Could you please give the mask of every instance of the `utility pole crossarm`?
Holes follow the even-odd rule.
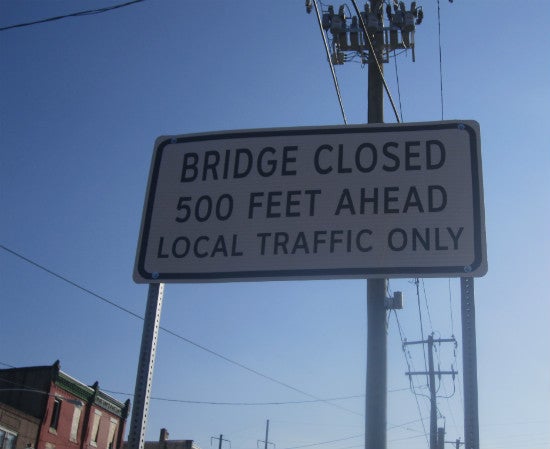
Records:
[[[432,374],[440,376],[443,375],[457,375],[459,371],[453,370],[449,371],[426,371],[408,372],[404,373],[408,376],[415,375],[428,375]]]
[[[458,449],[459,449],[461,445],[465,445],[465,442],[461,442],[460,438],[455,441],[445,441],[445,443],[447,443],[455,445],[455,448]]]
[[[453,338],[449,338],[447,339],[432,339],[431,341],[434,343],[447,343],[452,342],[456,343],[456,340]],[[416,341],[410,341],[412,342],[404,341],[403,346],[418,344],[424,344],[428,343],[428,340],[420,340]]]
[[[223,438],[223,434],[220,434],[219,437],[211,437],[211,446],[212,444],[212,440],[219,440],[219,442],[218,449],[222,449],[222,444],[224,441],[229,443],[230,448],[231,448],[231,444],[230,440],[228,440]]]

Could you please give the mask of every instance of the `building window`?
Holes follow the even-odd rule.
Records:
[[[0,427],[0,449],[15,449],[16,446],[17,434],[4,428]]]
[[[56,398],[55,400],[54,398],[54,402],[50,423],[50,430],[56,431],[58,426],[61,407],[62,402],[61,399]]]
[[[117,425],[118,425],[118,420],[114,419],[115,418],[110,418],[109,426],[108,441],[107,439],[108,443],[107,449],[116,449],[116,441],[115,441]]]
[[[100,411],[96,410],[95,410],[93,422],[92,427],[91,437],[91,441],[90,444],[97,447],[97,443],[99,434],[100,420],[102,415]]]
[[[75,405],[73,415],[70,434],[70,441],[75,443],[78,442],[78,431],[81,414],[82,406],[80,405]]]

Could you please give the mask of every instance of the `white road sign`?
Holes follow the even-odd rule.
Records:
[[[207,282],[341,278],[482,276],[487,271],[479,126],[475,121],[445,121],[411,124],[390,124],[247,130],[159,137],[156,141],[146,196],[134,274],[135,282]]]

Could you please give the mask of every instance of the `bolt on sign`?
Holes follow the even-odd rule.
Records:
[[[147,190],[134,272],[135,282],[211,282],[342,278],[483,276],[487,270],[479,124],[474,121],[443,121],[437,122],[244,130],[160,137],[156,140]]]

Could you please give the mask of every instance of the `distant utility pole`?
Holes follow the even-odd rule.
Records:
[[[423,11],[413,1],[408,11],[403,1],[388,3],[385,11],[390,26],[384,27],[384,0],[371,0],[365,3],[363,11],[359,11],[356,1],[352,0],[356,15],[349,18],[346,14],[346,5],[341,5],[336,13],[333,6],[329,5],[323,13],[321,25],[323,30],[331,33],[330,58],[329,63],[333,71],[333,64],[342,64],[357,56],[368,66],[368,123],[383,123],[383,95],[386,85],[383,76],[383,63],[389,62],[389,54],[397,49],[410,49],[414,58],[414,36],[415,26],[421,23],[423,18]],[[386,449],[387,443],[386,433],[387,423],[387,350],[386,305],[387,279],[380,278],[367,280],[367,365],[366,386],[365,449]],[[311,13],[313,5],[318,12],[317,0],[306,0],[306,11]],[[398,122],[399,117],[392,100]]]
[[[455,449],[460,449],[460,446],[466,444],[463,442],[461,442],[460,438],[454,441],[445,441],[445,443],[449,443],[455,445]]]
[[[270,443],[268,439],[269,431],[269,420],[267,420],[266,425],[266,427],[265,440],[258,440],[257,444],[258,448],[260,443],[264,443],[264,449],[268,449],[268,445],[273,445],[275,448],[275,444],[271,442]]]
[[[437,401],[435,379],[436,374],[440,379],[442,375],[452,375],[454,379],[454,376],[459,373],[451,367],[451,371],[435,371],[433,357],[433,347],[434,343],[448,343],[453,342],[456,346],[456,341],[454,338],[446,339],[434,339],[432,334],[426,340],[407,342],[402,343],[404,346],[418,344],[428,344],[428,371],[406,372],[409,377],[415,375],[425,375],[429,376],[430,399],[431,408],[430,406],[430,449],[440,449],[445,436],[441,438],[438,445],[438,434],[439,434],[437,426]]]
[[[212,444],[212,440],[219,440],[218,449],[222,449],[222,445],[223,441],[228,442],[231,449],[231,443],[229,440],[225,439],[224,439],[222,434],[220,434],[219,437],[211,437],[211,446]]]

